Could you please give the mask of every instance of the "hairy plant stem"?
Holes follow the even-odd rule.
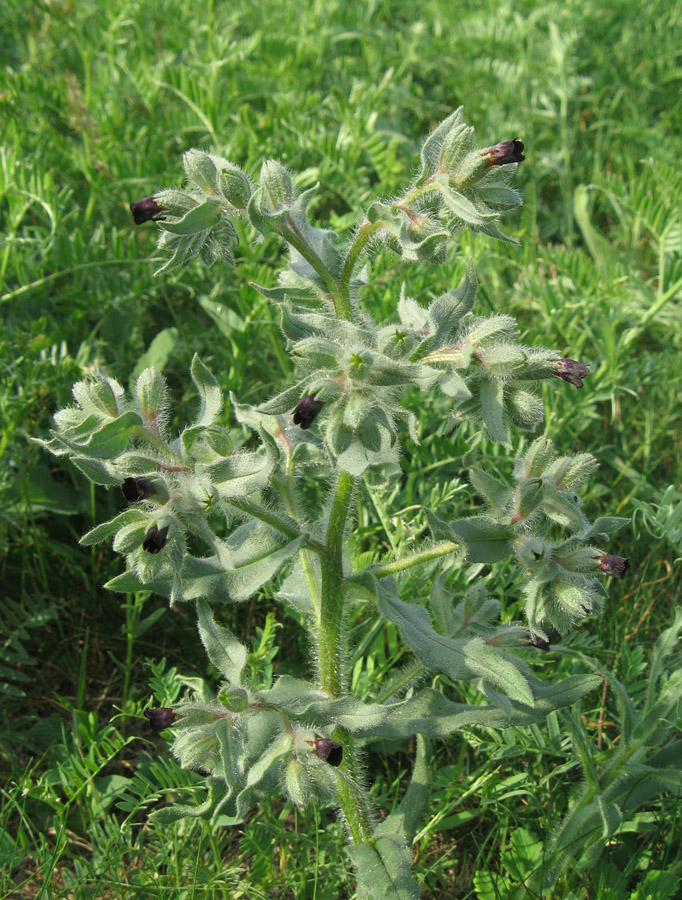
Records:
[[[319,662],[321,687],[332,697],[338,697],[343,688],[342,680],[343,662],[345,654],[343,548],[345,525],[355,481],[350,474],[340,470],[331,506],[325,540],[326,553],[321,559],[322,577],[321,600],[321,612],[319,630]]]
[[[360,762],[358,753],[353,744],[352,735],[344,729],[338,727],[334,733],[334,739],[343,745],[343,761],[341,767],[341,776],[337,781],[337,796],[352,839],[356,843],[374,843],[373,828],[373,821],[374,817],[371,802],[363,782]]]
[[[382,226],[381,222],[374,223],[364,220],[357,232],[344,261],[340,282],[340,288],[344,296],[349,296],[349,289],[351,280],[358,261],[367,243],[374,233],[379,230]]]
[[[342,291],[338,282],[321,259],[307,243],[301,234],[291,216],[287,216],[287,225],[279,230],[281,235],[313,268],[325,285],[333,302],[338,318],[352,321],[352,310],[347,291]]]
[[[412,680],[422,675],[426,668],[420,660],[416,660],[409,664],[376,696],[374,702],[378,704],[382,704],[388,701],[396,694],[409,685]]]
[[[460,545],[451,541],[443,541],[431,547],[413,554],[371,567],[367,570],[377,578],[381,578],[398,573],[410,568],[433,560],[461,549]]]
[[[345,527],[354,487],[354,478],[349,474],[340,470],[332,500],[325,540],[326,553],[320,557],[322,577],[320,615],[318,627],[319,655],[319,674],[321,686],[332,697],[342,696],[345,690],[345,677],[346,631],[343,563],[343,550]],[[351,735],[345,729],[337,728],[333,738],[343,744],[343,760],[337,786],[337,797],[353,841],[358,842],[373,843],[372,812],[370,801],[362,785],[360,760]]]
[[[298,538],[301,534],[296,522],[293,518],[287,519],[251,501],[240,498],[232,498],[226,502],[235,508],[265,523],[291,540]],[[319,542],[307,537],[305,544],[306,547],[318,553],[324,552],[324,546]]]

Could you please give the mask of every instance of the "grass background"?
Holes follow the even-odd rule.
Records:
[[[403,280],[410,295],[426,298],[450,288],[469,254],[479,270],[482,308],[515,314],[528,341],[591,363],[591,375],[581,393],[556,383],[546,390],[547,431],[562,452],[592,451],[602,464],[584,499],[588,513],[636,516],[611,550],[631,557],[630,578],[612,586],[605,616],[587,622],[574,639],[637,692],[654,638],[669,623],[679,589],[682,480],[682,342],[681,3],[668,0],[477,1],[447,0],[274,0],[192,3],[187,0],[4,2],[0,28],[0,307],[0,568],[3,584],[0,898],[269,898],[333,900],[354,895],[343,857],[344,836],[330,809],[298,811],[275,796],[243,827],[211,833],[199,822],[164,831],[145,824],[145,809],[200,777],[180,771],[137,716],[153,690],[160,699],[173,687],[173,671],[206,673],[190,612],[170,613],[159,597],[110,595],[99,586],[121,568],[110,549],[79,548],[78,536],[119,509],[122,501],[46,455],[29,438],[46,435],[53,411],[69,402],[71,384],[97,363],[126,384],[146,359],[163,368],[178,402],[178,422],[190,407],[188,365],[195,351],[242,401],[263,399],[291,375],[273,312],[247,283],[272,284],[282,259],[277,243],[241,244],[237,269],[193,267],[171,278],[153,279],[154,228],[133,229],[127,203],[181,180],[180,153],[192,146],[218,151],[253,173],[268,156],[281,159],[301,175],[301,187],[321,181],[315,216],[347,230],[371,197],[391,194],[410,179],[421,136],[462,103],[483,144],[519,136],[528,156],[518,175],[527,205],[509,225],[521,248],[466,236],[439,270],[376,259],[371,300],[380,316],[392,310]],[[415,848],[426,898],[526,897],[510,892],[560,817],[578,775],[569,739],[536,728],[459,734],[437,748],[431,805]],[[359,500],[359,549],[399,546],[419,532],[417,502],[469,503],[460,460],[469,436],[441,437],[437,402],[420,409],[421,447],[405,447],[403,482],[378,510]],[[657,871],[673,876],[671,898],[682,869],[679,798],[666,794],[626,828],[590,873],[570,873],[556,888],[556,897],[642,898]],[[235,610],[235,623],[278,672],[299,667],[303,642],[268,597]],[[394,633],[357,621],[366,654],[353,671],[357,690],[370,690],[402,652]],[[367,759],[377,803],[393,805],[410,759],[409,747],[394,747]],[[612,697],[587,697],[582,710],[587,728],[607,751]],[[490,574],[488,584],[514,616],[519,576],[510,568]],[[509,473],[509,455],[484,443],[491,470]],[[489,868],[506,876],[493,890],[474,875]],[[541,660],[549,675],[557,665],[552,656]]]

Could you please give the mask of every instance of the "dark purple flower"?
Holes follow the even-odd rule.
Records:
[[[177,717],[177,715],[172,708],[159,708],[155,709],[148,709],[144,710],[144,716],[148,719],[150,728],[152,732],[157,733],[171,726]]]
[[[153,492],[153,484],[145,477],[129,477],[124,480],[121,488],[125,498],[129,504],[140,501],[149,497]]]
[[[144,550],[152,554],[160,552],[167,542],[168,526],[160,529],[156,526],[152,526],[147,532],[142,546]]]
[[[146,197],[130,204],[130,208],[133,215],[134,223],[140,225],[150,220],[157,221],[164,208],[158,205],[154,197]]]
[[[589,366],[571,359],[562,358],[556,361],[555,374],[563,380],[572,384],[578,388],[582,388],[583,384],[582,379],[589,375]]]
[[[529,634],[528,639],[529,644],[543,651],[549,651],[551,643],[556,643],[560,638],[560,634],[554,629],[543,629],[543,635],[535,634]]]
[[[523,154],[524,144],[517,139],[509,141],[503,141],[484,151],[486,158],[486,166],[496,166],[522,162],[525,158]]]
[[[597,557],[600,570],[605,574],[617,578],[623,578],[629,566],[629,559],[611,555],[603,555]]]
[[[332,766],[337,767],[341,764],[343,753],[343,748],[342,744],[336,742],[328,739],[320,738],[315,738],[315,742],[309,742],[313,747],[313,752],[322,760],[329,763]]]
[[[293,413],[293,423],[299,425],[303,429],[308,429],[319,413],[323,406],[322,402],[316,400],[314,394],[310,394],[303,397],[296,406]]]

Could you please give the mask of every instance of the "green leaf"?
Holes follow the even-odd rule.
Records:
[[[512,555],[513,549],[511,541],[512,531],[511,526],[496,522],[490,517],[483,515],[478,515],[456,520],[449,523],[450,539],[465,545],[468,560],[473,563],[480,563],[491,564],[500,561]]]
[[[78,456],[81,464],[83,457],[105,460],[112,459],[125,450],[130,439],[135,435],[139,434],[141,421],[139,414],[131,410],[114,419],[110,420],[93,429],[83,441],[84,434],[76,437],[68,433],[58,435],[58,438]]]
[[[493,728],[502,728],[514,725],[528,725],[542,720],[553,710],[571,705],[587,693],[601,685],[601,677],[593,675],[578,675],[567,678],[556,685],[547,685],[542,693],[536,691],[535,707],[511,701],[508,709],[487,705],[470,705],[453,703],[437,691],[427,688],[407,700],[388,706],[363,704],[359,701],[328,701],[324,704],[335,722],[358,736],[370,736],[400,739],[419,733],[433,737],[442,737],[472,725],[481,725]],[[321,713],[322,703],[308,709],[308,714]]]
[[[403,798],[397,808],[378,825],[375,831],[376,837],[392,837],[404,844],[411,844],[414,838],[424,806],[428,798],[429,784],[428,749],[427,743],[423,735],[417,735],[417,751],[410,784]]]
[[[485,380],[481,383],[479,394],[481,409],[481,415],[491,438],[495,441],[505,446],[509,446],[507,422],[504,410],[504,383],[493,380]]]
[[[167,388],[165,380],[161,374],[152,368],[146,368],[138,377],[135,383],[135,394],[141,411],[146,418],[152,417],[157,418],[165,413],[167,406]]]
[[[192,360],[191,369],[191,377],[198,390],[201,402],[199,414],[195,424],[206,427],[212,424],[223,409],[223,395],[214,376],[195,354]]]
[[[357,873],[358,896],[364,900],[418,900],[420,893],[419,885],[411,874],[412,856],[410,848],[391,837],[381,837],[376,840],[374,847],[365,843],[352,845],[347,849]]]
[[[594,537],[606,539],[623,527],[631,522],[631,519],[620,517],[600,517],[590,526],[584,531],[580,532],[580,536],[582,540],[589,540]]]
[[[443,375],[439,382],[439,386],[445,395],[455,400],[461,401],[468,400],[472,396],[471,392],[464,379],[456,370],[452,369]]]
[[[195,236],[214,227],[219,222],[221,203],[220,199],[210,198],[200,205],[190,210],[176,223],[167,221],[159,222],[164,231],[180,236]]]
[[[448,210],[452,215],[466,224],[473,227],[482,226],[485,222],[485,217],[479,210],[472,201],[462,194],[449,187],[446,182],[441,182],[439,189],[439,194]]]
[[[495,516],[499,517],[508,506],[511,501],[512,493],[510,487],[494,478],[484,471],[474,465],[468,472],[471,483],[479,495],[486,500]]]
[[[311,378],[308,377],[281,392],[258,406],[257,408],[259,412],[269,415],[281,415],[290,412],[307,393],[306,387]]]
[[[192,806],[181,804],[176,804],[152,811],[149,815],[149,820],[162,826],[169,826],[184,818],[198,818],[203,816],[213,808],[216,802],[215,792],[210,792],[205,801],[201,804],[196,806]],[[222,793],[225,792],[223,787]]]
[[[498,687],[511,698],[533,706],[534,698],[526,679],[512,662],[479,638],[473,638],[456,640],[437,633],[434,628],[427,610],[423,606],[402,602],[391,589],[389,578],[381,582],[378,599],[378,606],[383,615],[400,627],[403,638],[419,658],[430,670],[443,673],[454,679],[470,680],[480,677]]]
[[[244,668],[248,658],[248,651],[227,628],[216,623],[211,610],[205,600],[197,600],[198,626],[202,642],[212,663],[228,680],[232,684],[237,685],[241,683]]]
[[[172,577],[168,574],[164,574],[152,580],[143,582],[137,572],[131,569],[124,572],[120,575],[115,577],[104,584],[106,589],[122,593],[134,593],[143,589],[149,590],[166,597],[170,595],[172,584]]]
[[[210,155],[202,151],[194,148],[187,151],[183,154],[183,167],[188,178],[191,181],[205,193],[212,194],[216,192],[218,180],[218,173],[215,165]]]
[[[425,140],[420,150],[421,168],[416,184],[420,184],[429,176],[435,173],[439,169],[441,149],[449,132],[458,130],[463,123],[462,107],[459,107],[438,125]]]
[[[121,484],[122,478],[108,461],[77,456],[72,456],[70,460],[72,464],[88,478],[93,483],[109,487]]]
[[[226,500],[245,497],[254,492],[267,486],[273,471],[276,459],[269,444],[268,445],[257,451],[244,451],[236,453],[217,463],[208,465],[203,469],[212,481],[219,496]]]
[[[300,548],[305,540],[303,535],[288,543],[264,524],[248,521],[235,530],[225,542],[232,556],[232,567],[228,568],[215,556],[206,558],[186,557],[182,568],[181,583],[177,595],[177,600],[190,600],[202,598],[212,602],[239,602],[249,599],[256,590],[272,579]]]
[[[543,491],[543,511],[548,518],[562,526],[575,530],[585,525],[585,520],[577,502],[561,493],[554,485],[545,481]]]
[[[79,544],[86,546],[93,545],[105,540],[109,537],[117,533],[123,526],[138,522],[145,522],[149,520],[149,514],[141,510],[133,508],[129,508],[124,510],[118,515],[112,519],[93,528],[80,538]]]

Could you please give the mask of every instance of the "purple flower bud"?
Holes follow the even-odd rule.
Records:
[[[589,375],[589,366],[571,359],[562,358],[556,361],[555,374],[561,379],[574,385],[578,388],[582,388],[583,384],[582,379]]]
[[[517,139],[510,141],[503,141],[484,151],[486,158],[486,167],[491,166],[496,166],[522,162],[525,158],[523,154],[524,144]]]
[[[129,504],[140,501],[149,497],[153,492],[153,484],[145,477],[129,477],[124,480],[121,488],[125,498]]]
[[[167,542],[168,526],[160,529],[156,526],[152,526],[147,532],[142,546],[144,550],[152,554],[160,552]]]
[[[177,717],[177,715],[172,708],[159,708],[155,709],[148,709],[144,710],[144,716],[148,719],[150,728],[152,732],[157,733],[171,726]]]
[[[130,208],[133,215],[134,223],[140,225],[150,220],[157,221],[164,208],[158,205],[154,197],[147,197],[134,202],[130,204]]]
[[[561,635],[554,629],[550,629],[543,630],[544,637],[537,634],[529,634],[528,641],[530,645],[546,652],[550,649],[550,645],[559,641]]]
[[[623,578],[629,566],[629,559],[611,555],[603,555],[596,557],[599,563],[599,569],[605,574],[617,578]]]
[[[332,766],[337,767],[341,764],[343,753],[343,747],[340,743],[327,739],[316,737],[314,742],[309,742],[313,748],[313,752],[322,760],[329,763]]]
[[[293,420],[294,424],[299,425],[303,429],[308,429],[319,413],[323,406],[322,402],[316,400],[314,394],[310,394],[303,397],[296,406],[293,413]]]

